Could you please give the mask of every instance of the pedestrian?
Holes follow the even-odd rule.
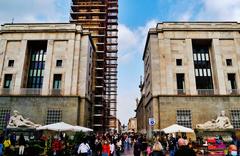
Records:
[[[101,156],[102,154],[102,144],[100,140],[96,139],[95,143],[96,147],[95,146],[96,152],[96,156]]]
[[[157,140],[156,140],[152,148],[152,156],[164,156],[163,151],[163,147],[161,143]]]
[[[135,142],[133,148],[134,146],[134,152],[133,150],[134,156],[140,156],[141,152],[141,146],[139,140],[135,140],[137,141]]]
[[[4,154],[6,155],[9,155],[11,151],[10,146],[11,146],[11,142],[9,137],[7,136],[5,140],[4,141],[3,146],[4,144],[4,152],[5,150]]]
[[[120,156],[120,154],[122,146],[122,142],[120,138],[119,138],[116,144],[116,155],[119,156]]]
[[[102,148],[102,156],[110,156],[110,146],[107,140],[105,140],[103,145]]]
[[[58,139],[55,135],[55,137],[52,143],[52,147],[53,155],[55,156],[59,156],[60,155],[62,150],[62,146],[60,138]]]
[[[24,155],[24,153],[25,145],[26,145],[24,137],[22,133],[21,133],[18,141],[19,147],[19,155]]]
[[[194,153],[193,149],[190,149],[186,144],[185,140],[181,138],[179,138],[178,143],[178,147],[179,147],[174,156],[196,156],[195,151]]]
[[[173,134],[169,134],[168,142],[168,146],[169,154],[170,156],[174,156],[175,155],[176,147],[176,139],[171,135]]]
[[[110,146],[110,156],[114,156],[115,149],[115,145],[114,145],[113,141],[111,141]]]
[[[3,156],[3,145],[1,141],[0,144],[0,156]]]
[[[84,156],[88,156],[89,151],[91,150],[89,145],[86,140],[85,138],[83,142],[83,143],[80,144],[77,152],[79,154],[77,155]]]

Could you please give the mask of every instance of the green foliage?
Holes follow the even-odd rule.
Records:
[[[81,132],[77,132],[74,136],[74,142],[75,144],[79,144],[84,141],[85,138],[86,140],[86,136],[84,132],[80,131]]]

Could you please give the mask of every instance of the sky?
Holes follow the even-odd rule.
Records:
[[[127,124],[129,118],[135,116],[136,102],[136,98],[139,98],[140,94],[139,90],[140,76],[143,75],[143,64],[142,59],[143,49],[145,45],[147,32],[150,27],[155,27],[157,22],[170,21],[236,21],[240,22],[240,0],[119,0],[119,50],[118,54],[119,58],[118,63],[118,110],[117,114],[122,123]],[[71,2],[70,0],[0,0],[0,24],[13,22],[16,23],[21,22],[68,22]]]

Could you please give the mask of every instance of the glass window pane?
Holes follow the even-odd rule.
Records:
[[[195,69],[195,75],[198,76],[199,76],[198,71],[198,69]]]
[[[198,54],[198,60],[201,61],[201,54]]]
[[[202,60],[205,61],[205,56],[202,52]]]

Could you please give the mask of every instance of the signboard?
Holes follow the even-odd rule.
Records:
[[[153,118],[149,118],[149,124],[150,126],[154,126],[155,124],[155,119]]]

